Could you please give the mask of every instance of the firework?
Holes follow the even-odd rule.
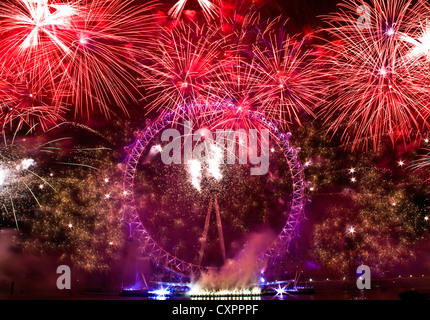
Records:
[[[64,122],[38,136],[17,134],[11,138],[4,137],[4,145],[0,150],[0,221],[11,227],[15,224],[23,236],[18,239],[19,245],[24,249],[36,254],[58,254],[59,259],[65,259],[74,263],[81,269],[89,271],[104,269],[108,270],[123,244],[123,234],[117,231],[121,226],[120,216],[116,213],[120,210],[122,197],[121,168],[112,164],[111,149],[105,147],[106,141],[102,134],[82,125]],[[63,136],[63,132],[69,132],[73,137]],[[100,201],[104,201],[103,208],[100,207]]]
[[[1,59],[0,74],[0,92],[1,96],[0,105],[0,123],[3,131],[7,126],[14,127],[19,130],[24,126],[31,129],[38,125],[45,131],[50,125],[62,120],[65,109],[63,105],[52,103],[48,96],[53,85],[53,74],[57,71],[59,58],[66,48],[58,36],[58,31],[62,30],[70,25],[70,20],[76,12],[74,4],[51,4],[46,1],[30,1],[24,0],[14,2],[1,2],[0,7],[0,33],[2,34],[0,55]]]
[[[141,66],[142,84],[148,92],[146,97],[151,103],[151,108],[163,109],[167,112],[176,111],[184,107],[194,111],[193,115],[215,112],[221,105],[231,105],[234,118],[241,118],[240,122],[246,122],[247,111],[256,111],[280,123],[282,127],[287,127],[293,123],[301,124],[300,116],[313,114],[314,106],[322,104],[323,98],[321,87],[324,83],[322,79],[322,73],[318,71],[318,56],[310,49],[306,47],[311,37],[289,36],[286,30],[286,22],[279,18],[262,23],[257,14],[247,14],[240,19],[236,16],[214,23],[179,22],[173,25],[168,23],[160,29],[160,34],[156,42],[151,43],[143,50],[145,58]]]
[[[318,56],[314,54],[313,50],[305,48],[311,36],[300,39],[299,36],[291,36],[287,33],[285,23],[275,18],[260,30],[261,35],[252,46],[252,59],[245,61],[246,67],[242,67],[245,71],[242,76],[238,76],[235,80],[238,84],[248,83],[245,78],[249,75],[249,87],[246,100],[253,104],[257,110],[269,118],[278,121],[284,129],[295,123],[301,125],[301,117],[305,115],[314,116],[313,109],[322,104],[324,96],[321,89],[324,85],[322,74],[318,69]]]
[[[219,8],[212,2],[214,1],[206,0],[198,0],[198,2],[203,12],[203,13],[207,19],[212,18],[216,16],[216,10]],[[187,0],[178,0],[172,7],[168,12],[168,14],[175,18],[178,18],[182,13],[187,3]]]
[[[371,145],[374,149],[378,149],[384,136],[388,136],[393,144],[399,139],[408,140],[423,127],[427,128],[428,101],[429,91],[422,75],[409,67],[408,55],[409,49],[404,40],[405,34],[412,23],[419,24],[418,18],[409,1],[373,0],[365,11],[370,19],[367,24],[359,24],[357,10],[362,3],[354,0],[347,0],[340,5],[340,12],[325,17],[329,24],[327,30],[336,40],[327,44],[325,48],[331,68],[329,72],[333,84],[328,89],[337,93],[329,104],[323,108],[320,114],[328,124],[328,131],[334,132],[343,131],[342,138],[345,143],[352,143],[352,149],[361,146],[366,149]],[[407,15],[409,21],[404,21]]]
[[[430,149],[426,148],[423,150],[427,152],[427,153],[423,155],[422,155],[417,159],[411,162],[407,167],[413,171],[419,171],[424,172],[424,181],[426,182],[430,181],[430,177],[426,177],[428,176],[428,171],[427,171],[430,167]]]
[[[65,3],[67,4],[46,0],[19,0],[2,2],[0,6],[0,32],[2,35],[0,52],[2,60],[2,64],[9,66],[18,67],[28,72],[33,86],[43,87],[47,82],[54,82],[54,75],[58,70],[61,60],[64,55],[69,53],[69,49],[64,40],[64,31],[70,28],[72,19],[79,11],[76,2]]]
[[[201,191],[201,183],[203,174],[209,177],[213,177],[216,181],[220,181],[222,178],[222,173],[220,167],[224,160],[223,160],[225,149],[224,151],[221,147],[214,144],[208,145],[209,154],[202,159],[198,157],[189,161],[188,166],[188,172],[192,185],[199,191]],[[204,172],[203,171],[203,165],[206,164],[205,168]]]
[[[252,15],[248,15],[242,27],[227,38],[227,42],[232,42],[225,53],[224,58],[214,73],[212,85],[207,88],[207,96],[216,103],[220,101],[233,106],[237,117],[250,110],[255,111],[276,122],[283,128],[288,128],[293,124],[301,124],[301,118],[308,116],[314,116],[314,108],[324,103],[324,95],[320,88],[324,86],[322,72],[318,71],[318,56],[314,54],[313,50],[305,47],[311,37],[301,38],[297,35],[292,37],[286,30],[286,22],[279,18],[260,23],[258,17]]]
[[[321,81],[321,74],[305,59],[311,57],[311,51],[302,50],[304,40],[297,42],[297,40],[286,36],[283,42],[276,41],[277,35],[271,35],[270,47],[263,51],[256,49],[256,62],[261,71],[261,81],[266,90],[262,90],[257,99],[261,102],[262,111],[270,118],[278,120],[282,124],[288,126],[295,122],[301,124],[300,118],[304,114],[314,116],[313,109],[322,104],[320,87],[324,86]]]
[[[308,207],[309,216],[315,214],[323,219],[315,222],[310,246],[322,264],[322,272],[332,272],[337,276],[354,274],[357,266],[362,263],[369,265],[376,274],[387,276],[383,271],[394,272],[393,268],[401,266],[403,262],[411,261],[419,256],[412,254],[426,236],[428,230],[426,206],[428,195],[428,187],[422,183],[422,173],[406,172],[406,158],[392,160],[392,147],[384,144],[384,149],[379,152],[364,153],[358,150],[346,153],[343,146],[340,146],[320,129],[320,125],[315,121],[302,127],[293,137],[301,141],[302,150],[301,155],[302,159],[306,159],[305,163],[309,194],[312,200]],[[324,199],[324,204],[318,199]]]
[[[211,78],[215,67],[223,57],[223,40],[217,27],[213,27],[206,25],[199,25],[192,23],[188,25],[182,24],[172,29],[161,27],[160,34],[154,46],[149,44],[143,51],[144,62],[141,66],[143,86],[148,90],[152,106],[149,110],[163,108],[170,111],[174,111],[185,105],[191,105],[200,100],[211,85]]]
[[[195,159],[192,159],[188,164],[188,171],[192,185],[198,190],[200,191],[201,189],[201,177],[202,165],[200,161]]]
[[[208,95],[213,103],[212,105],[216,108],[216,102],[218,101],[230,107],[225,117],[225,122],[234,123],[236,118],[236,122],[249,124],[244,126],[250,126],[248,119],[248,111],[257,111],[257,99],[254,95],[254,88],[259,86],[259,83],[254,81],[257,79],[257,70],[250,64],[245,63],[244,58],[239,56],[235,56],[225,61],[221,67],[219,67],[214,77],[213,84]]]
[[[121,227],[120,217],[116,214],[120,208],[120,201],[122,196],[120,183],[115,183],[115,169],[108,167],[95,170],[81,166],[72,170],[68,170],[67,175],[56,178],[56,192],[47,192],[40,198],[40,208],[35,213],[31,220],[31,226],[29,232],[30,237],[21,239],[21,243],[24,249],[34,253],[60,253],[60,259],[72,262],[79,269],[88,271],[103,270],[111,269],[115,260],[119,257],[119,253],[124,243],[124,239],[122,232],[117,232]],[[103,207],[100,206],[100,201],[103,201]]]
[[[16,227],[19,231],[19,220],[16,212],[24,212],[33,206],[32,199],[35,204],[40,205],[38,194],[45,187],[55,189],[50,182],[51,178],[44,176],[42,166],[39,160],[35,158],[37,152],[49,147],[49,143],[43,145],[39,145],[35,148],[26,148],[26,138],[21,138],[19,142],[14,139],[8,139],[4,133],[0,150],[0,201],[2,220],[10,221],[12,217]]]
[[[97,145],[91,147],[87,141],[89,136],[106,141],[101,134],[85,126],[63,122],[38,135],[30,131],[25,134],[16,131],[4,130],[0,147],[0,219],[10,224],[12,217],[15,222],[17,228],[19,228],[19,218],[16,213],[20,214],[23,221],[28,221],[33,211],[38,209],[56,196],[57,192],[61,192],[61,174],[66,176],[73,170],[95,170],[105,162],[106,154],[110,149]],[[79,135],[85,136],[85,147],[79,147]],[[72,129],[73,137],[62,135],[64,131],[71,133]]]
[[[415,62],[421,58],[426,58],[423,60],[430,60],[430,21],[426,20],[420,24],[420,28],[418,34],[414,37],[404,37],[404,40],[409,42],[413,45],[409,53],[410,58]]]
[[[44,0],[19,0],[15,2],[10,1],[0,4],[0,30],[2,34],[0,55],[2,59],[2,67],[7,66],[9,70],[21,70],[27,77],[29,86],[36,92],[44,90],[54,104],[73,103],[76,115],[85,114],[89,117],[96,107],[107,116],[113,105],[118,106],[127,114],[125,103],[128,99],[136,99],[137,87],[135,72],[137,47],[144,37],[150,35],[149,16],[146,12],[153,7],[153,2],[143,6],[136,6],[130,1],[79,1],[63,2]]]
[[[64,120],[63,116],[66,110],[61,104],[52,104],[45,101],[45,90],[41,90],[37,91],[32,87],[30,82],[27,77],[20,72],[14,72],[4,71],[0,73],[0,117],[1,133],[6,129],[18,131],[25,128],[31,131],[38,126],[44,131],[59,122]]]
[[[355,265],[363,263],[372,267],[372,272],[381,275],[405,263],[413,261],[416,257],[411,249],[417,243],[425,238],[425,225],[420,208],[408,198],[407,190],[394,185],[389,181],[381,179],[381,173],[376,169],[370,169],[362,173],[357,192],[343,193],[338,200],[338,205],[328,208],[328,217],[322,222],[316,225],[314,231],[314,249],[328,270],[345,275],[351,275],[355,270]]]
[[[408,24],[408,28],[404,34],[399,35],[399,38],[404,42],[407,47],[407,64],[409,69],[419,77],[422,81],[423,86],[427,92],[430,92],[429,82],[430,84],[430,45],[430,8],[427,2],[423,1],[418,1],[418,2],[413,9],[415,21],[409,21],[413,18],[409,17]],[[426,107],[430,106],[427,103]]]
[[[218,28],[217,33],[222,33],[222,38],[217,43],[220,49],[216,64],[214,64],[209,77],[206,81],[206,85],[202,89],[199,102],[207,106],[198,109],[200,114],[206,117],[212,113],[215,117],[219,117],[218,121],[213,123],[218,123],[219,127],[223,127],[224,121],[232,124],[253,127],[249,122],[248,111],[260,111],[258,102],[254,95],[257,90],[265,90],[266,88],[259,87],[259,72],[255,64],[252,63],[252,46],[256,40],[256,33],[254,29],[258,30],[259,24],[258,16],[248,15],[240,23],[236,23],[230,19],[226,20],[226,24],[223,25]],[[227,24],[236,26],[230,30],[225,28]],[[219,114],[218,109],[223,109],[225,113]],[[226,110],[225,106],[230,106]]]
[[[109,109],[113,106],[118,106],[127,115],[126,102],[131,99],[135,101],[138,94],[136,77],[138,53],[138,47],[145,37],[149,37],[151,33],[148,11],[152,4],[137,7],[130,1],[87,1],[82,4],[84,8],[71,24],[71,28],[66,35],[68,52],[61,61],[61,67],[62,75],[58,80],[56,96],[61,102],[61,97],[75,105],[75,114],[80,113],[89,115],[94,112],[94,108],[98,107],[102,113],[109,116]]]

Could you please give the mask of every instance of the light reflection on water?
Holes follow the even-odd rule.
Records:
[[[193,297],[189,300],[239,300],[243,301],[250,300],[256,301],[257,300],[263,300],[261,296],[254,296],[250,297]]]
[[[242,301],[278,300],[398,300],[400,299],[398,295],[401,291],[397,290],[379,290],[340,290],[318,291],[313,294],[286,294],[271,296],[266,295],[246,297],[193,297],[191,298],[186,296],[182,297],[169,297],[165,300],[217,300]],[[420,292],[429,293],[430,290],[419,290]]]

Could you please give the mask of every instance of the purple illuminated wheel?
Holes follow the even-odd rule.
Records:
[[[158,265],[176,273],[187,276],[195,275],[212,270],[216,270],[220,267],[210,265],[201,264],[201,256],[199,261],[190,261],[171,252],[165,245],[161,245],[154,235],[145,225],[145,218],[142,214],[142,210],[138,209],[141,197],[147,196],[136,185],[137,177],[143,162],[142,158],[148,158],[148,150],[154,147],[154,140],[163,130],[176,125],[178,120],[189,116],[188,109],[184,108],[177,113],[171,113],[164,115],[155,121],[147,125],[145,129],[139,132],[133,144],[128,147],[128,154],[124,163],[125,165],[123,182],[124,190],[123,221],[129,225],[130,236],[139,241],[139,254],[151,256]],[[305,185],[303,171],[298,155],[299,150],[294,147],[289,140],[290,133],[285,134],[279,131],[275,124],[269,121],[261,115],[252,111],[246,111],[242,113],[241,118],[269,131],[272,142],[276,144],[280,153],[284,158],[290,173],[291,194],[288,198],[290,203],[284,205],[283,222],[279,227],[276,238],[260,257],[261,261],[276,258],[288,250],[289,243],[296,232],[299,222],[303,215],[305,196]],[[214,127],[214,123],[220,123],[213,113],[208,117],[202,117],[199,121],[199,126]],[[216,114],[222,115],[224,121],[232,107],[228,105],[216,108]],[[172,235],[175,230],[171,229]]]

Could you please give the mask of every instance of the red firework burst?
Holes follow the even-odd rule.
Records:
[[[318,55],[311,49],[305,47],[309,39],[288,35],[283,25],[277,26],[280,22],[274,19],[263,31],[261,41],[262,45],[253,45],[254,58],[252,63],[258,71],[258,86],[255,95],[260,109],[267,117],[278,120],[283,127],[289,127],[292,123],[301,124],[301,117],[305,115],[314,116],[314,108],[324,103],[324,90],[325,84],[319,64]]]
[[[88,118],[97,106],[107,117],[112,106],[118,106],[127,114],[125,101],[138,92],[134,74],[137,45],[146,36],[150,35],[150,29],[148,10],[154,7],[152,3],[142,6],[134,5],[131,0],[123,1],[72,1],[38,0],[18,0],[5,2],[0,5],[0,30],[2,34],[0,54],[3,63],[10,71],[18,68],[27,74],[32,87],[40,90],[49,86],[51,99],[57,103],[74,103],[75,114],[87,114]]]
[[[220,1],[218,0],[213,1],[207,0],[197,0],[203,12],[203,13],[207,19],[215,17],[219,8]],[[177,0],[177,1],[171,8],[168,12],[168,14],[175,18],[178,18],[182,13],[187,3],[187,0]]]
[[[118,106],[127,114],[126,102],[130,99],[134,100],[138,93],[136,75],[139,46],[146,37],[150,37],[151,33],[150,21],[151,17],[146,13],[154,5],[136,6],[130,1],[101,1],[86,1],[82,4],[85,9],[72,21],[71,29],[66,33],[66,42],[69,52],[64,57],[61,62],[62,75],[58,82],[56,97],[61,99],[65,97],[67,101],[71,101],[75,106],[76,113],[85,113],[89,116],[94,111],[94,107],[98,106],[103,114],[109,115],[110,106]]]
[[[262,23],[256,14],[248,14],[238,20],[236,16],[224,19],[218,26],[214,25],[179,22],[173,26],[163,27],[159,38],[144,49],[145,58],[142,64],[142,84],[150,92],[147,96],[152,102],[152,108],[165,108],[168,112],[177,110],[185,105],[192,106],[218,106],[222,104],[231,105],[235,112],[235,117],[242,115],[246,118],[247,110],[260,113],[280,123],[283,128],[288,127],[293,123],[301,124],[300,116],[313,114],[314,106],[323,103],[321,88],[323,84],[321,73],[317,69],[317,57],[312,50],[306,48],[307,39],[301,39],[296,36],[288,36],[284,22],[279,18]],[[225,25],[235,26],[225,29]]]
[[[63,40],[63,32],[70,28],[73,17],[78,14],[79,9],[76,3],[62,3],[54,1],[42,0],[19,0],[15,1],[7,1],[0,3],[0,32],[2,36],[0,44],[1,46],[0,53],[3,64],[12,70],[17,68],[24,71],[28,74],[33,86],[42,87],[48,82],[54,83],[54,79],[59,67],[59,62],[64,55],[69,53],[69,49]]]
[[[405,37],[412,24],[419,25],[416,8],[411,5],[411,1],[372,0],[370,5],[354,0],[347,0],[340,5],[340,11],[326,17],[330,26],[326,30],[338,41],[328,43],[325,47],[331,67],[330,76],[333,80],[329,90],[336,93],[329,105],[322,109],[321,115],[329,125],[328,130],[332,132],[343,131],[342,137],[345,143],[352,143],[352,149],[359,146],[367,149],[370,144],[374,149],[378,149],[384,136],[388,136],[393,143],[399,139],[410,140],[413,134],[418,135],[421,129],[430,127],[427,121],[429,91],[422,75],[410,66],[408,45],[405,45]]]
[[[407,16],[407,29],[404,33],[399,35],[399,38],[405,43],[408,48],[408,52],[407,56],[410,68],[415,70],[423,78],[423,82],[429,83],[430,69],[430,6],[425,0],[420,0],[413,8],[414,15]]]
[[[33,88],[27,78],[25,74],[15,71],[14,73],[3,70],[0,74],[0,131],[2,132],[7,129],[18,131],[24,127],[31,131],[38,126],[44,131],[53,125],[64,119],[65,108],[60,105],[55,105],[44,103],[44,91]]]
[[[172,28],[166,27],[161,27],[159,37],[143,49],[143,62],[141,66],[142,84],[149,92],[147,96],[151,101],[151,106],[148,110],[164,108],[169,111],[174,111],[185,105],[198,105],[197,101],[201,100],[211,83],[215,68],[222,60],[226,45],[224,37],[220,34],[218,28],[206,25],[188,24],[181,23]]]
[[[307,38],[301,39],[297,36],[291,36],[286,32],[285,22],[281,22],[279,18],[261,24],[255,17],[250,16],[245,28],[240,30],[239,34],[234,34],[233,38],[237,41],[232,47],[232,51],[227,55],[217,69],[209,95],[211,99],[224,100],[235,105],[238,110],[252,110],[265,115],[270,119],[275,120],[284,128],[289,128],[291,124],[301,124],[300,118],[304,115],[313,115],[314,107],[323,103],[324,99],[323,91],[321,89],[324,85],[322,74],[317,67],[318,63],[318,56],[310,49],[306,49]]]

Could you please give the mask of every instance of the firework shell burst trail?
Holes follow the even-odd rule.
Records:
[[[17,212],[22,210],[22,205],[28,206],[32,206],[31,199],[33,199],[34,203],[40,206],[36,190],[48,187],[55,190],[49,180],[53,180],[44,176],[41,171],[41,163],[33,158],[36,151],[46,151],[50,146],[51,142],[31,148],[24,147],[20,141],[15,141],[15,137],[9,140],[5,134],[2,137],[2,142],[0,146],[0,211],[5,217],[12,216],[17,229],[19,230],[19,221]],[[25,138],[20,140],[25,142]]]
[[[429,93],[425,78],[417,69],[410,67],[410,58],[411,46],[405,39],[410,25],[419,23],[418,8],[412,6],[410,1],[373,0],[364,12],[368,15],[368,24],[362,24],[358,19],[357,9],[363,3],[353,0],[347,0],[340,4],[340,11],[325,17],[329,26],[325,30],[332,36],[333,41],[327,42],[324,48],[329,67],[329,76],[332,80],[328,90],[339,93],[319,112],[328,125],[328,131],[334,133],[343,130],[342,137],[345,144],[351,143],[352,149],[362,146],[366,150],[370,147],[378,149],[384,136],[388,136],[393,144],[398,140],[408,141],[416,133],[429,126],[427,121]]]
[[[207,19],[213,18],[217,16],[217,12],[218,6],[213,2],[215,1],[205,0],[197,0],[203,12],[203,13]],[[188,1],[189,0],[177,0],[177,2],[172,6],[168,12],[168,14],[174,18],[178,18],[183,12]]]
[[[20,68],[29,74],[34,86],[40,87],[45,85],[48,82],[53,83],[60,62],[63,56],[69,53],[69,49],[63,38],[64,32],[71,27],[71,19],[77,14],[78,10],[76,3],[59,4],[53,1],[43,0],[19,0],[17,1],[8,1],[0,3],[0,33],[2,34],[1,45],[1,50],[2,64],[8,66],[15,68]]]
[[[21,70],[28,78],[29,85],[35,93],[44,90],[44,95],[51,100],[54,105],[73,104],[76,116],[84,114],[89,118],[97,109],[108,117],[110,109],[114,104],[127,114],[126,101],[138,99],[138,92],[135,71],[138,47],[145,37],[151,34],[149,9],[154,7],[156,3],[150,2],[142,6],[137,6],[131,1],[77,1],[63,2],[44,0],[19,0],[3,2],[0,6],[0,20],[2,71],[10,72],[16,69]]]
[[[148,92],[147,98],[151,98],[151,105],[148,111],[155,109],[159,110],[162,108],[168,112],[178,110],[181,106],[192,104],[198,106],[196,102],[204,99],[207,87],[211,85],[215,67],[223,57],[223,51],[226,45],[224,37],[220,34],[218,26],[198,25],[193,22],[188,25],[182,23],[172,29],[165,26],[160,26],[160,32],[156,41],[148,44],[142,51],[144,59],[141,68],[141,75],[142,85]]]
[[[224,24],[215,23],[197,24],[193,22],[182,22],[161,27],[160,34],[155,42],[149,43],[143,54],[145,57],[141,66],[142,85],[148,92],[147,98],[151,99],[150,109],[162,110],[167,113],[192,105],[196,115],[207,111],[208,106],[216,108],[221,104],[227,104],[237,111],[236,116],[246,115],[246,111],[256,111],[278,121],[284,129],[295,123],[301,124],[300,118],[304,116],[314,116],[314,108],[324,102],[324,96],[320,87],[324,85],[323,73],[318,71],[319,58],[308,44],[311,36],[301,38],[297,35],[291,37],[286,31],[286,22],[279,18],[262,22],[257,14],[246,14],[240,21],[224,18]],[[232,25],[232,29],[226,29],[225,24]]]
[[[1,133],[8,129],[18,131],[25,127],[30,129],[31,131],[37,127],[46,130],[53,125],[64,120],[66,109],[64,105],[51,103],[50,101],[44,101],[44,90],[38,91],[33,90],[30,83],[22,72],[11,72],[3,69],[0,73],[0,119]]]
[[[77,18],[73,20],[71,32],[68,36],[67,42],[70,49],[70,54],[66,55],[62,61],[63,75],[59,81],[57,98],[65,98],[76,106],[76,113],[85,113],[90,115],[97,105],[101,112],[108,116],[110,106],[115,105],[121,108],[123,112],[127,115],[127,100],[135,101],[140,95],[137,89],[137,61],[139,57],[139,47],[145,38],[151,36],[151,29],[150,25],[151,17],[147,12],[152,7],[152,3],[142,6],[134,6],[131,1],[89,1],[84,4],[85,8]]]
[[[300,39],[299,35],[292,36],[287,33],[286,23],[280,17],[261,24],[258,19],[250,17],[250,22],[255,29],[255,41],[248,43],[243,40],[239,43],[232,54],[226,59],[217,72],[217,76],[210,94],[217,99],[231,101],[237,106],[238,110],[255,110],[276,121],[284,128],[288,128],[293,124],[301,124],[300,118],[304,116],[314,117],[314,108],[324,103],[324,95],[320,88],[324,86],[323,73],[318,71],[319,59],[312,49],[305,47],[312,36]],[[240,40],[246,36],[238,36]],[[247,52],[247,54],[240,54],[240,52]],[[244,31],[244,35],[250,32]]]
[[[430,25],[430,5],[425,1],[418,1],[413,8],[414,15],[407,17],[407,28],[404,33],[401,33],[397,36],[406,44],[408,52],[406,54],[408,67],[419,77],[421,77],[424,88],[429,92],[430,90]]]

